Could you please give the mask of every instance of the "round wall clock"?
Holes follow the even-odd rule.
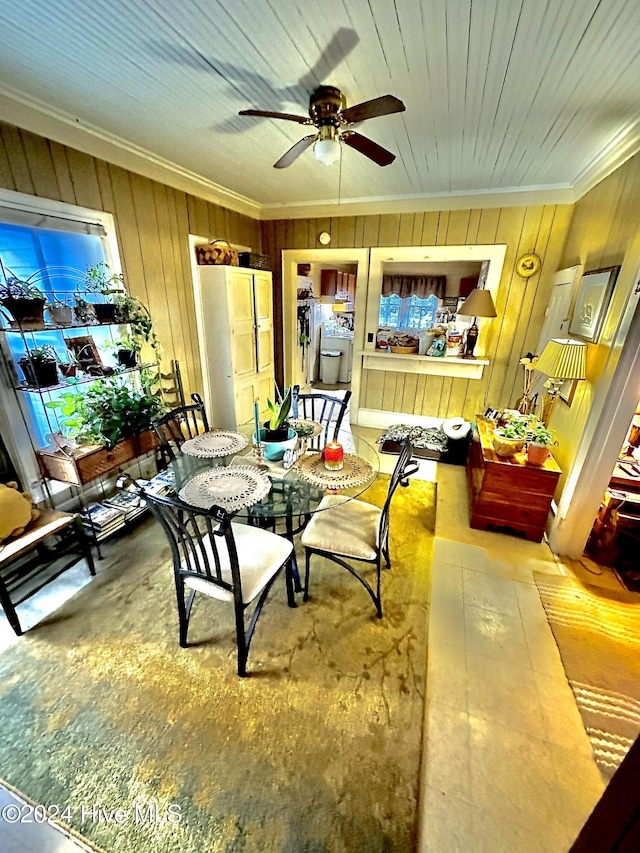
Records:
[[[538,272],[541,266],[541,259],[536,255],[532,253],[521,256],[517,262],[516,269],[517,272],[521,277],[528,278]]]
[[[319,234],[318,241],[324,246],[328,245],[331,241],[331,236],[328,232],[324,231]]]

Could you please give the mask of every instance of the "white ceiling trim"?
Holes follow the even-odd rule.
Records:
[[[227,189],[144,149],[60,110],[56,110],[26,94],[2,85],[0,89],[0,119],[12,124],[149,178],[166,184],[174,188],[200,197],[256,219],[260,219],[260,206],[257,202]]]
[[[574,184],[509,188],[483,191],[407,195],[394,197],[370,197],[363,201],[357,199],[331,200],[298,204],[263,204],[230,190],[106,131],[62,111],[54,109],[20,91],[0,84],[0,119],[177,189],[197,196],[259,220],[289,219],[430,211],[561,204],[573,204],[597,184],[640,151],[640,122],[634,122],[630,128],[616,138],[577,178]]]

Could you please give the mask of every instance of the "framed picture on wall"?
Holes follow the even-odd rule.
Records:
[[[69,336],[64,338],[65,344],[79,365],[84,369],[90,366],[95,366],[102,365],[101,358],[92,336],[88,335],[82,335],[71,338]]]
[[[573,337],[589,342],[596,342],[599,338],[602,326],[620,268],[619,265],[585,272],[582,277],[578,294],[569,329],[569,334]]]
[[[558,393],[560,398],[570,407],[572,403],[576,391],[577,385],[579,380],[565,380],[560,388]]]

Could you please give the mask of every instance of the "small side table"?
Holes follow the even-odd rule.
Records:
[[[493,450],[489,428],[484,421],[478,420],[474,426],[473,435],[466,468],[470,500],[470,526],[475,529],[499,531],[523,536],[532,541],[542,542],[553,497],[561,470],[551,455],[542,467],[529,464],[524,451],[509,458],[500,457]]]

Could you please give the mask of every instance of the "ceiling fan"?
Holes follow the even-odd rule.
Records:
[[[353,124],[372,118],[404,111],[406,107],[401,100],[391,95],[383,96],[346,108],[346,99],[340,90],[332,86],[320,86],[311,93],[309,105],[309,117],[286,113],[250,109],[240,111],[239,115],[248,115],[286,120],[305,125],[315,125],[317,132],[301,139],[274,164],[274,168],[287,168],[308,148],[313,145],[316,159],[326,165],[332,165],[340,158],[340,143],[344,143],[363,154],[380,166],[387,166],[395,160],[395,155],[373,141],[349,128]]]

